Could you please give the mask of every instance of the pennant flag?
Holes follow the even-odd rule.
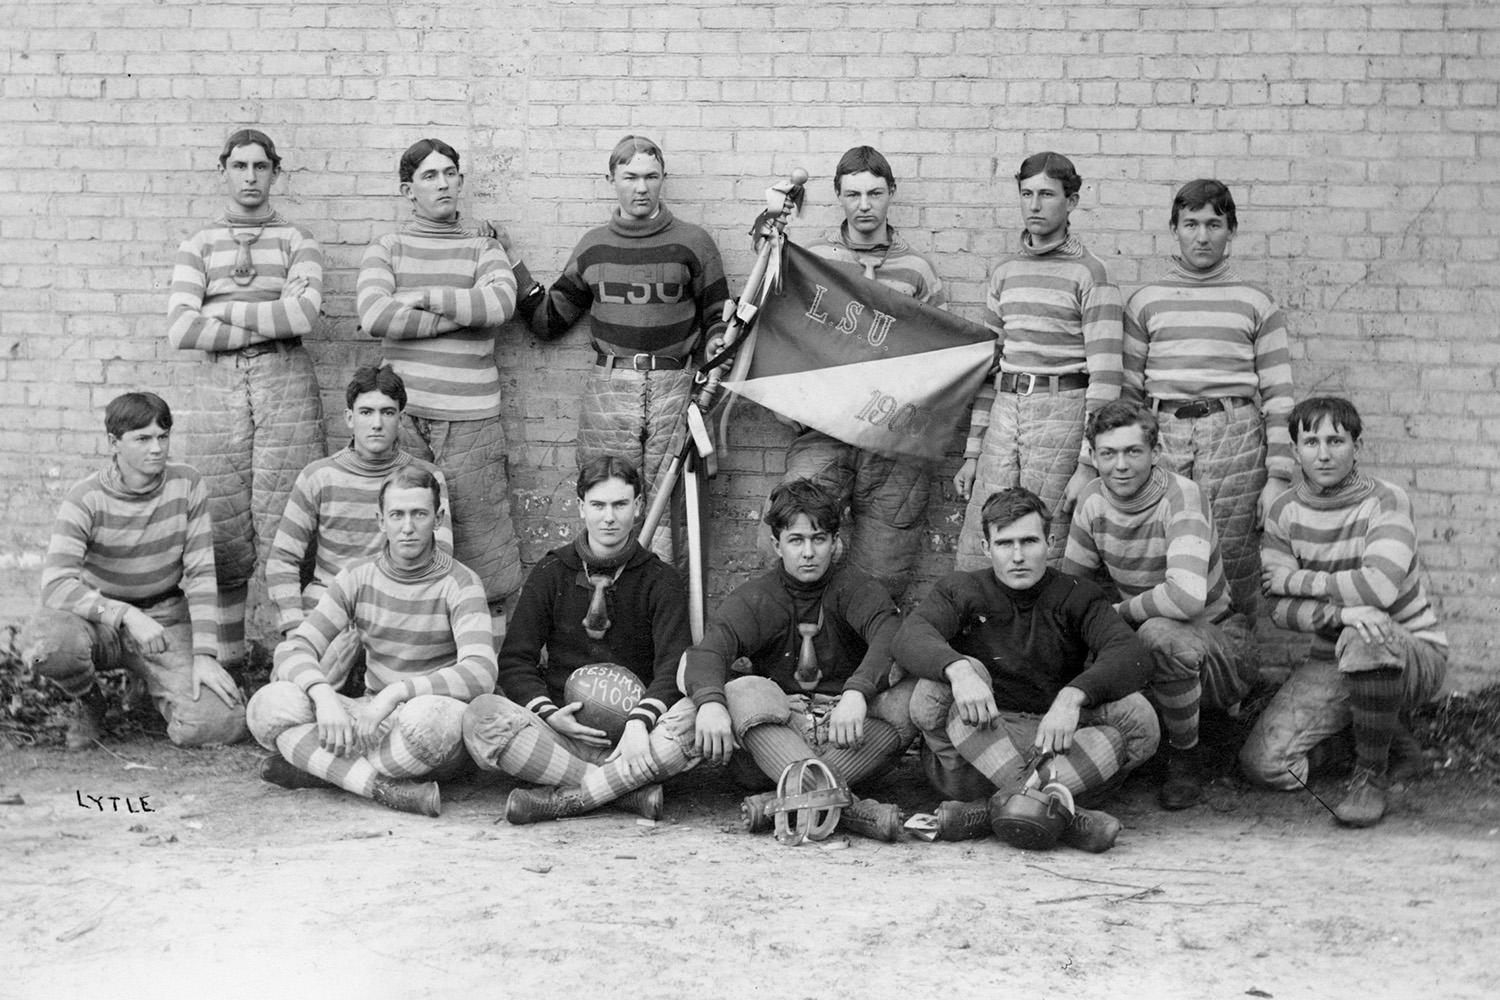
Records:
[[[968,416],[972,400],[989,371],[994,355],[994,336],[983,327],[916,300],[865,276],[861,265],[822,258],[788,241],[783,248],[782,287],[763,305],[754,325],[754,354],[745,377],[723,382],[733,391],[795,421],[864,449],[933,460],[943,456],[954,431]]]

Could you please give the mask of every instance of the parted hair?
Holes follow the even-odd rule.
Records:
[[[1197,179],[1184,184],[1177,192],[1172,203],[1169,224],[1172,229],[1177,229],[1180,213],[1185,210],[1190,212],[1195,211],[1207,205],[1212,207],[1216,213],[1224,218],[1230,232],[1237,232],[1237,219],[1235,203],[1229,188],[1218,180],[1210,179]]]
[[[171,431],[173,418],[168,404],[157,394],[149,392],[129,392],[116,397],[107,404],[105,412],[105,425],[107,433],[111,438],[118,438],[131,431],[147,427],[154,423],[165,431]]]
[[[358,397],[366,393],[378,391],[396,402],[399,410],[404,410],[407,403],[407,395],[402,377],[388,364],[379,367],[371,366],[362,366],[356,370],[346,388],[346,407],[352,410]]]
[[[987,542],[995,528],[1003,528],[1033,513],[1041,516],[1044,537],[1051,532],[1051,515],[1042,499],[1031,491],[1022,487],[1012,487],[994,493],[984,503],[981,513],[983,536]]]
[[[1077,194],[1081,188],[1082,180],[1070,159],[1056,152],[1046,151],[1030,156],[1024,160],[1015,176],[1018,186],[1028,178],[1039,175],[1044,175],[1062,184],[1064,196],[1071,197]]]
[[[885,181],[892,193],[896,190],[897,184],[891,167],[887,159],[876,149],[866,144],[848,149],[839,160],[834,173],[834,186],[836,194],[841,194],[841,180],[843,176],[865,172],[869,172]]]
[[[1123,427],[1138,425],[1144,429],[1148,447],[1157,447],[1160,435],[1159,422],[1151,410],[1135,402],[1117,399],[1104,404],[1089,418],[1086,427],[1086,438],[1092,447],[1098,435]]]
[[[272,165],[273,171],[280,172],[281,159],[272,140],[262,131],[247,128],[236,131],[227,138],[218,160],[221,169],[225,167],[234,148],[258,144],[262,147]]]
[[[602,455],[589,460],[580,468],[576,483],[576,495],[581,501],[587,492],[597,485],[610,479],[618,479],[632,487],[637,498],[642,497],[644,491],[642,478],[637,466],[624,458],[612,455]]]
[[[1296,404],[1288,418],[1288,428],[1294,444],[1302,432],[1314,430],[1325,417],[1333,426],[1342,428],[1349,436],[1352,441],[1359,441],[1362,431],[1362,420],[1357,410],[1350,401],[1341,397],[1324,396],[1307,398]]]
[[[407,465],[395,471],[382,482],[378,495],[379,511],[384,512],[384,499],[389,489],[427,489],[431,494],[434,513],[441,508],[441,493],[437,479],[430,470],[416,465]]]
[[[612,150],[609,158],[607,176],[612,179],[617,166],[628,163],[638,154],[642,153],[656,158],[665,176],[665,160],[659,145],[649,138],[631,134],[621,139]]]
[[[456,168],[461,169],[459,154],[452,146],[436,138],[424,138],[410,146],[401,156],[398,167],[398,177],[400,182],[407,183],[413,180],[416,168],[432,153],[436,152],[450,159]]]
[[[779,539],[783,531],[800,515],[806,515],[814,528],[836,535],[841,525],[841,505],[835,497],[810,479],[800,478],[778,485],[770,494],[768,507],[764,519],[774,539]]]

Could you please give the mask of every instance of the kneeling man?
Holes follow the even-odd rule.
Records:
[[[789,764],[816,756],[846,785],[852,785],[892,764],[917,735],[907,711],[914,679],[890,687],[890,643],[899,625],[899,613],[885,587],[862,572],[833,564],[840,523],[840,501],[811,480],[799,479],[778,486],[770,496],[766,518],[781,565],[771,573],[742,585],[719,607],[700,642],[685,654],[684,688],[699,708],[697,745],[704,754],[722,760],[738,742],[773,784]],[[895,806],[857,799],[842,812],[844,826],[867,835],[894,840],[900,825]],[[747,798],[744,815],[751,831],[769,827],[771,794]],[[730,664],[742,656],[750,660],[750,675],[728,679]]]
[[[1097,585],[1046,567],[1049,512],[1040,497],[1024,488],[1010,488],[991,495],[981,512],[988,569],[956,572],[938,581],[898,631],[893,648],[897,663],[921,679],[912,695],[912,717],[927,741],[927,777],[942,794],[958,799],[991,794],[990,802],[944,803],[939,812],[939,837],[946,839],[985,835],[1006,799],[1041,765],[1076,797],[1099,792],[1151,757],[1159,743],[1159,725],[1150,703],[1139,693],[1151,676],[1146,651]],[[1121,825],[1107,813],[1078,808],[1063,837],[1065,844],[1098,853],[1112,847]]]
[[[1445,676],[1448,646],[1423,584],[1410,503],[1401,487],[1369,476],[1357,468],[1362,422],[1352,403],[1337,397],[1314,397],[1295,405],[1288,421],[1295,454],[1302,469],[1303,481],[1271,504],[1262,538],[1262,586],[1271,603],[1271,618],[1278,626],[1314,634],[1308,658],[1290,675],[1256,723],[1241,753],[1241,765],[1251,780],[1274,789],[1293,790],[1307,777],[1309,750],[1352,724],[1356,763],[1346,794],[1333,811],[1343,825],[1362,827],[1377,824],[1385,813],[1388,779],[1410,773],[1421,761],[1419,746],[1401,717],[1404,711],[1433,700]]]
[[[388,478],[377,496],[386,545],[376,557],[338,572],[312,611],[277,648],[272,682],[255,694],[247,708],[251,732],[263,746],[280,754],[267,759],[260,773],[265,780],[288,788],[337,786],[396,810],[436,817],[441,809],[437,782],[414,780],[452,774],[463,766],[462,719],[467,702],[494,689],[496,666],[484,589],[477,575],[435,545],[435,528],[442,515],[439,480],[428,469],[405,465]],[[356,699],[336,693],[321,664],[330,644],[347,628],[357,631],[366,653],[366,695]]]
[[[1158,793],[1159,804],[1168,810],[1186,809],[1201,800],[1206,776],[1204,754],[1199,742],[1200,703],[1228,711],[1248,692],[1249,683],[1241,677],[1242,654],[1249,639],[1238,617],[1233,615],[1217,536],[1207,496],[1195,482],[1162,467],[1158,420],[1152,412],[1134,403],[1118,400],[1105,404],[1089,419],[1086,434],[1100,474],[1083,489],[1071,526],[1061,570],[1090,580],[1103,567],[1122,598],[1115,607],[1148,650],[1154,667],[1147,694],[1156,706],[1169,743],[1168,776]]]
[[[96,683],[96,667],[124,666],[143,679],[175,745],[191,747],[239,741],[247,734],[241,691],[218,661],[216,594],[212,526],[206,489],[194,468],[168,463],[173,416],[166,402],[151,392],[117,396],[106,407],[105,424],[112,455],[108,465],[74,485],[63,501],[51,534],[43,574],[43,606],[24,627],[20,644],[25,664],[76,700],[65,740],[69,750],[91,749],[98,742],[106,708],[105,696]]]
[[[693,702],[682,698],[676,684],[676,665],[690,642],[685,588],[674,570],[638,543],[633,534],[643,506],[641,472],[622,458],[607,455],[588,460],[580,469],[576,490],[585,530],[576,540],[545,555],[527,578],[500,654],[500,693],[476,699],[464,716],[464,739],[478,765],[547,788],[513,790],[505,804],[508,823],[521,824],[582,814],[617,800],[649,819],[660,818],[663,802],[660,781],[696,766]],[[645,691],[631,709],[618,742],[577,718],[583,702],[568,702],[563,690],[576,669],[603,664],[621,667],[637,676]]]

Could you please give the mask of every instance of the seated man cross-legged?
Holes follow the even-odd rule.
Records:
[[[576,490],[585,530],[576,540],[545,555],[526,580],[500,654],[500,693],[475,699],[463,719],[465,743],[478,766],[544,787],[511,791],[505,816],[512,825],[578,815],[618,800],[650,820],[660,818],[663,802],[660,781],[694,767],[700,758],[693,744],[695,707],[676,690],[676,667],[690,640],[685,589],[678,574],[633,537],[643,504],[640,471],[622,458],[605,455],[587,461],[580,470]],[[583,701],[569,701],[564,693],[573,672],[606,664],[635,675],[645,689],[639,702],[630,708],[619,741],[579,719]]]
[[[431,471],[412,465],[398,469],[382,486],[377,501],[387,544],[377,556],[340,571],[303,622],[277,647],[272,682],[253,695],[247,710],[252,735],[267,749],[280,752],[262,765],[261,778],[287,788],[337,786],[397,810],[437,817],[441,807],[437,782],[412,780],[454,775],[466,764],[461,724],[467,701],[494,690],[496,666],[484,589],[478,576],[435,545],[436,526],[442,516],[439,481]],[[357,632],[366,652],[366,695],[356,699],[336,693],[321,665],[330,644],[349,628]]]
[[[898,630],[893,649],[898,664],[920,678],[912,697],[911,714],[926,739],[925,770],[939,792],[958,800],[989,794],[989,801],[943,803],[938,814],[940,839],[957,839],[988,834],[1008,797],[1021,789],[1045,754],[1055,755],[1042,766],[1075,797],[1098,793],[1154,755],[1159,742],[1159,724],[1152,706],[1140,692],[1151,676],[1148,654],[1097,585],[1046,567],[1049,514],[1041,499],[1025,488],[1010,488],[992,495],[982,508],[983,543],[992,564],[987,569],[953,573],[939,581]],[[1110,849],[1119,831],[1119,821],[1100,811],[1077,808],[1061,839],[1073,847],[1096,852]]]
[[[885,586],[858,570],[834,565],[834,551],[840,525],[840,501],[812,480],[798,478],[773,490],[765,518],[781,561],[775,570],[738,588],[714,613],[701,642],[685,653],[682,684],[698,708],[698,746],[707,756],[722,759],[737,742],[763,775],[756,784],[775,783],[789,764],[818,757],[844,785],[852,785],[892,765],[917,735],[907,711],[914,679],[890,687],[890,643],[899,625],[899,614]],[[900,832],[899,814],[895,806],[857,798],[842,814],[842,826],[860,834],[893,841]],[[743,806],[750,831],[769,828],[774,792],[749,797]],[[729,666],[741,656],[750,659],[750,675],[729,678]]]

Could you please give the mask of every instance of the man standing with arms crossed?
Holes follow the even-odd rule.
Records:
[[[497,240],[461,224],[459,200],[464,184],[457,151],[441,140],[426,138],[410,146],[399,160],[400,193],[412,204],[413,218],[397,232],[380,237],[365,250],[357,286],[357,311],[365,333],[384,340],[384,359],[404,379],[408,400],[402,419],[402,449],[441,468],[449,492],[455,559],[482,579],[498,647],[505,630],[504,602],[521,584],[520,552],[510,512],[505,438],[500,416],[500,376],[494,360],[496,328],[515,312],[516,281],[507,255]]]
[[[303,466],[325,454],[321,400],[313,364],[301,341],[314,331],[322,302],[322,251],[309,232],[281,217],[272,207],[270,189],[280,173],[281,159],[271,139],[260,131],[245,128],[228,137],[218,162],[226,194],[225,214],[181,244],[175,260],[169,305],[168,339],[174,348],[204,352],[190,404],[179,411],[181,452],[204,479],[213,520],[219,611],[219,662],[234,669],[245,662],[247,588],[258,564],[263,566],[294,479]]]
[[[986,324],[995,334],[998,369],[993,388],[987,385],[976,395],[963,465],[952,481],[959,498],[968,501],[954,565],[959,571],[986,567],[981,508],[994,492],[1020,485],[1040,496],[1054,519],[1047,557],[1054,565],[1062,557],[1069,515],[1084,485],[1094,476],[1083,436],[1088,414],[1119,395],[1121,383],[1121,298],[1101,263],[1070,230],[1070,214],[1077,207],[1082,181],[1068,157],[1045,151],[1027,158],[1015,175],[1025,227],[1019,251],[991,274],[986,302]]]

